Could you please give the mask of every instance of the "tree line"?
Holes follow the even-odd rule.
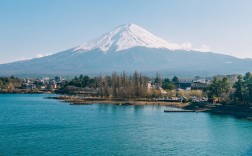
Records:
[[[134,72],[133,74],[129,75],[124,72],[120,74],[119,74],[115,72],[110,75],[106,75],[104,76],[100,75],[99,77],[94,77],[92,78],[86,75],[85,76],[81,75],[78,77],[76,77],[70,81],[67,82],[64,86],[64,87],[68,86],[72,86],[85,88],[86,87],[98,89],[99,94],[101,97],[105,97],[107,98],[111,97],[116,98],[136,98],[155,97],[159,97],[161,94],[159,90],[156,89],[159,87],[161,87],[166,90],[173,90],[177,87],[173,84],[179,82],[179,78],[175,76],[171,79],[168,78],[162,79],[160,75],[158,74],[157,73],[155,78],[152,78],[145,76],[138,72]],[[150,88],[148,90],[148,82],[149,84],[151,79],[152,81],[152,85],[155,85],[157,88]]]
[[[87,87],[94,88],[98,89],[100,97],[104,97],[109,98],[111,97],[116,98],[136,98],[145,97],[147,94],[147,83],[151,79],[137,72],[133,74],[128,76],[126,73],[119,74],[115,73],[113,73],[109,76],[104,76],[100,75],[99,77],[90,78],[89,76],[85,76],[81,75],[66,83],[65,86],[69,86],[70,85],[78,87]]]
[[[13,76],[9,77],[0,77],[0,89],[1,89],[13,90],[19,87],[21,87],[22,83],[22,80]]]
[[[207,90],[208,94],[208,98],[211,100],[220,102],[224,103],[240,105],[248,105],[252,103],[252,73],[249,72],[244,75],[245,76],[240,75],[237,77],[237,81],[233,84],[232,85],[227,77],[221,78],[214,78],[213,82],[208,86]]]
[[[68,86],[85,87],[94,88],[98,90],[100,96],[108,98],[108,97],[119,98],[134,98],[155,97],[159,97],[161,94],[159,90],[155,89],[148,89],[147,83],[153,80],[154,85],[161,87],[166,90],[169,91],[167,95],[173,96],[176,95],[189,95],[183,91],[182,93],[173,91],[176,89],[175,83],[179,83],[179,78],[175,76],[171,79],[167,78],[162,79],[158,73],[155,78],[144,76],[140,73],[136,72],[131,75],[128,75],[124,72],[120,74],[115,73],[108,75],[96,77],[90,78],[92,77],[81,75],[67,82],[64,86]],[[192,95],[203,95],[207,94],[210,101],[220,102],[225,103],[233,104],[246,105],[252,103],[252,73],[248,72],[243,76],[239,75],[236,82],[232,84],[228,77],[219,78],[215,77],[209,85],[208,85],[206,89],[200,92],[193,92]]]

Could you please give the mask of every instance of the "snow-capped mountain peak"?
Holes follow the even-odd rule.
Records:
[[[179,45],[174,43],[170,43],[156,36],[144,29],[140,27],[135,24],[125,24],[127,25],[122,25],[117,27],[109,33],[105,34],[98,38],[94,40],[85,43],[76,48],[75,51],[88,51],[94,49],[99,49],[103,51],[105,53],[112,50],[115,51],[119,51],[127,49],[134,47],[138,47],[157,48],[163,48],[173,50],[180,49],[184,49]]]

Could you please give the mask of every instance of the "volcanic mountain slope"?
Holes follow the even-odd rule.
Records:
[[[115,71],[120,72],[132,72],[136,70],[141,72],[150,74],[152,73],[161,72],[165,75],[196,76],[195,75],[209,76],[216,74],[223,74],[244,73],[252,70],[252,59],[241,59],[226,55],[207,52],[199,52],[188,49],[178,44],[168,42],[162,39],[157,37],[146,30],[134,24],[128,24],[120,26],[96,39],[85,43],[81,45],[62,52],[57,53],[49,56],[29,60],[10,63],[0,65],[0,75],[57,75],[55,74],[64,75],[89,74],[111,73]]]

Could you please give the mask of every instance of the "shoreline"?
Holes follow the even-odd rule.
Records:
[[[0,94],[54,94],[54,91],[50,90],[28,90],[25,89],[21,90],[10,90],[12,91],[4,90],[0,90]]]
[[[214,114],[231,115],[235,117],[241,118],[245,118],[248,120],[252,121],[252,107],[248,108],[249,107],[244,107],[232,105],[230,105],[214,104],[206,102],[187,103],[175,102],[155,101],[154,100],[134,99],[118,99],[98,98],[86,98],[75,96],[68,96],[64,95],[66,96],[48,97],[48,98],[52,99],[56,99],[60,101],[68,103],[71,105],[80,105],[101,104],[107,104],[122,105],[126,106],[130,105],[143,106],[147,105],[160,106],[166,106],[178,108],[186,110],[189,110],[197,112],[208,112]]]
[[[122,99],[116,99],[98,98],[82,98],[75,96],[60,96],[56,97],[47,97],[50,99],[55,99],[59,100],[63,102],[70,103],[70,105],[80,105],[99,104],[106,104],[125,105],[136,105],[141,106],[148,105],[167,106],[175,107],[178,108],[182,108],[188,105],[190,103],[172,102],[157,101],[151,100],[153,101],[148,100],[136,99],[126,99],[128,100]]]
[[[229,115],[236,116],[234,117],[241,118],[247,118],[248,120],[252,120],[252,107],[239,106],[231,105],[220,105],[217,107],[215,107],[210,110],[210,113],[216,114]]]

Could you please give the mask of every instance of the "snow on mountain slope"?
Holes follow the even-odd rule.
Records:
[[[137,47],[158,48],[162,48],[172,50],[177,50],[181,49],[188,50],[179,45],[174,43],[170,43],[152,34],[146,30],[134,24],[127,24],[118,27],[106,34],[105,34],[99,38],[96,39],[85,43],[81,45],[74,50],[75,51],[83,52],[95,49],[99,49],[103,51],[105,53],[108,51],[119,51],[128,49],[133,47]]]

